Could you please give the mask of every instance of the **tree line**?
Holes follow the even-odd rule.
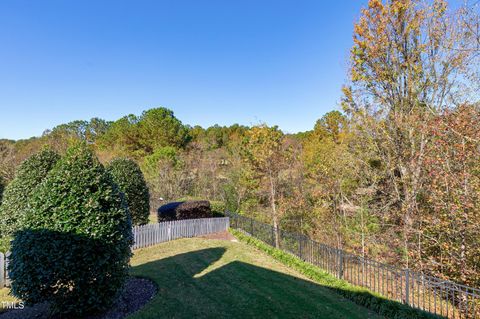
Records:
[[[348,82],[342,89],[341,109],[325,114],[310,131],[287,135],[277,127],[264,125],[245,126],[241,125],[202,127],[185,125],[167,108],[154,108],[137,115],[129,115],[112,122],[96,118],[89,121],[77,121],[58,126],[38,137],[19,141],[0,140],[0,175],[4,185],[14,178],[15,169],[23,160],[46,144],[61,154],[75,141],[82,140],[91,145],[102,163],[117,157],[129,157],[138,163],[149,185],[152,207],[157,207],[163,202],[186,198],[199,198],[221,202],[224,208],[266,221],[277,227],[302,233],[327,244],[445,278],[476,286],[480,285],[480,110],[478,102],[478,58],[480,45],[478,8],[467,4],[454,10],[444,1],[399,0],[395,1],[370,0],[354,27]]]

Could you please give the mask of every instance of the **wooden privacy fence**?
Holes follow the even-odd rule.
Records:
[[[1,252],[0,253],[0,289],[4,287],[9,285],[8,272],[7,273],[8,259],[9,254],[8,252],[5,254]]]
[[[133,249],[137,249],[180,238],[194,237],[228,230],[229,226],[229,217],[223,217],[221,218],[209,218],[172,221],[133,227],[134,241]]]
[[[132,249],[142,248],[169,241],[181,238],[186,238],[199,236],[228,230],[229,226],[229,217],[223,217],[221,218],[212,218],[194,219],[174,221],[143,225],[133,227],[134,242]],[[7,270],[9,253],[5,254],[0,252],[0,288],[2,288],[9,285],[8,273]]]
[[[365,287],[384,296],[389,299],[407,304],[412,307],[449,318],[480,318],[480,289],[474,288],[444,280],[408,269],[402,269],[348,253],[344,251],[317,242],[301,234],[287,232],[279,229],[279,249],[292,254],[307,262],[319,267],[341,279],[345,280],[355,285]],[[228,212],[227,214],[230,218],[231,227],[237,229],[270,245],[275,247],[275,234],[272,226],[238,214]]]

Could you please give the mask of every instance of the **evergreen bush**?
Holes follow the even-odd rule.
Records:
[[[128,205],[132,220],[133,225],[142,225],[148,223],[150,210],[149,191],[143,174],[137,163],[132,160],[125,158],[116,158],[108,166],[108,171],[112,176],[115,183],[119,186],[120,190],[124,193],[126,201]]]
[[[13,232],[22,227],[24,221],[29,198],[31,196],[60,158],[58,154],[49,148],[46,148],[26,159],[17,170],[15,178],[7,185],[3,194],[2,204],[0,207],[0,237],[5,238],[10,236]]]
[[[208,218],[212,217],[211,207],[210,206],[210,202],[205,200],[200,200],[198,201],[187,201],[178,206],[176,210],[176,216],[177,220],[187,219]]]
[[[130,215],[122,194],[110,175],[86,145],[81,144],[70,148],[44,181],[35,191],[30,200],[24,229],[16,233],[12,242],[11,257],[9,272],[12,281],[11,290],[13,295],[29,304],[48,301],[53,313],[74,317],[106,310],[116,298],[128,276],[128,264],[131,256],[132,232]]]

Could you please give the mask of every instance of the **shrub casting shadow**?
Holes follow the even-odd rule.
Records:
[[[117,251],[122,248],[117,245],[83,235],[73,233],[53,231],[44,229],[34,230],[27,229],[16,232],[12,245],[9,267],[9,275],[12,280],[11,287],[12,293],[30,305],[38,303],[48,302],[53,313],[69,314],[76,316],[85,311],[85,314],[96,313],[107,309],[112,304],[128,276],[128,253],[121,261],[117,256]]]
[[[330,289],[324,286],[281,273],[242,262],[235,261],[216,268],[215,262],[219,260],[225,252],[225,248],[211,248],[182,254],[132,267],[133,274],[146,276],[155,280],[159,288],[159,293],[147,306],[138,312],[135,318],[154,318],[158,317],[173,318],[215,318],[219,317],[228,318],[356,318],[375,317],[373,313],[336,294]]]

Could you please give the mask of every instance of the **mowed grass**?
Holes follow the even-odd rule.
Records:
[[[301,318],[381,318],[372,312],[346,299],[330,290],[307,279],[299,273],[276,261],[264,253],[244,243],[194,238],[177,240],[135,251],[131,262],[132,266],[131,275],[150,278],[158,285],[159,293],[146,306],[128,318]],[[0,301],[16,301],[9,293],[9,288],[0,289]]]
[[[132,275],[147,277],[155,281],[159,288],[157,296],[143,308],[128,318],[342,318],[379,318],[376,314],[344,298],[330,290],[307,279],[293,270],[281,264],[262,252],[243,243],[195,238],[191,239],[182,239],[135,251],[132,261]]]

